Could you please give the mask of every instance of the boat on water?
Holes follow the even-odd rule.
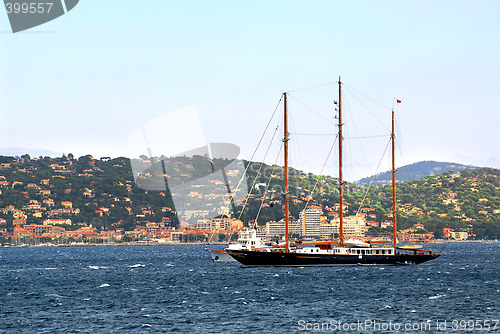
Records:
[[[287,114],[287,92],[283,94],[284,108],[284,134],[283,139],[284,165],[285,243],[283,247],[259,249],[226,249],[227,254],[244,265],[253,266],[335,266],[358,265],[399,265],[418,264],[435,259],[441,255],[425,249],[418,245],[397,246],[396,225],[395,156],[395,134],[394,107],[392,111],[392,129],[391,133],[392,151],[392,223],[393,227],[392,246],[378,246],[358,240],[344,240],[343,215],[343,210],[339,209],[340,226],[339,231],[340,237],[334,240],[302,243],[297,241],[293,248],[289,239],[289,203],[288,170],[288,146],[289,138]],[[339,207],[343,209],[342,142],[342,83],[339,77],[338,85],[339,91],[339,100],[334,102],[337,106],[339,154]]]
[[[230,244],[225,249],[215,248],[205,248],[205,250],[209,252],[212,260],[215,262],[232,262],[237,261],[226,251],[233,250],[247,250],[264,249],[268,249],[266,244],[261,238],[257,237],[256,230],[254,229],[248,229],[240,232],[240,237],[238,238],[236,243]]]

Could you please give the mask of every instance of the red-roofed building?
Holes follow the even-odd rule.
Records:
[[[443,237],[446,239],[450,238],[451,231],[452,232],[454,232],[454,229],[452,228],[443,228]]]
[[[38,236],[42,236],[42,235],[50,232],[53,226],[45,225],[29,224],[24,227],[29,233],[30,237]]]
[[[19,226],[15,226],[14,229],[14,237],[22,238],[24,237],[28,237],[30,236],[29,231]]]
[[[144,226],[137,226],[134,230],[135,234],[141,235],[145,235],[147,232],[147,228]]]

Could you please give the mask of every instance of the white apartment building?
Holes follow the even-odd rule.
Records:
[[[271,221],[266,223],[267,236],[270,238],[277,236],[284,236],[285,234],[285,224],[284,220],[282,220],[277,222],[275,221]],[[297,221],[289,221],[289,235],[298,234],[298,235],[302,235],[302,228],[301,224]]]
[[[356,216],[347,216],[343,218],[343,230],[344,238],[355,237],[364,237],[365,233],[366,221],[364,217],[354,215]],[[340,220],[338,216],[332,220],[332,224],[340,228]]]
[[[329,239],[334,238],[339,236],[339,230],[340,232],[339,226],[331,223],[327,224],[324,224],[320,225],[320,234],[321,238],[327,238]]]
[[[316,238],[320,237],[321,233],[320,224],[320,218],[322,211],[321,207],[315,206],[311,206],[302,211],[299,215],[299,222],[301,222],[302,228],[302,235],[306,238]]]

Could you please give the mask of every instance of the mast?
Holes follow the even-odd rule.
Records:
[[[396,196],[395,175],[395,171],[396,173],[395,166],[395,124],[394,107],[392,110],[392,131],[391,135],[392,147],[392,202],[393,208],[392,212],[393,224],[393,241],[394,253],[396,253],[397,240],[396,229]]]
[[[284,196],[285,204],[285,240],[286,244],[285,253],[289,253],[289,236],[288,238],[289,232],[289,197],[288,188],[289,190],[288,181],[288,142],[289,138],[287,119],[287,92],[283,93],[284,97],[284,140],[283,138],[284,145],[284,177],[285,187],[284,192],[285,192]]]
[[[339,82],[338,80],[339,90],[339,100],[338,104],[339,108],[338,109],[339,113],[338,118],[339,121],[338,125],[339,129],[339,205],[340,233],[340,245],[342,248],[344,244],[343,225],[343,191],[342,158],[342,143],[343,139],[342,132],[342,116],[341,83],[341,79],[339,75]]]

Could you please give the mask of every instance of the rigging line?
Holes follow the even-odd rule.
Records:
[[[338,81],[334,81],[336,82],[330,82],[316,85],[308,87],[296,89],[288,91],[288,93],[293,92],[301,91],[311,89],[325,86],[333,84],[338,84]]]
[[[305,211],[305,210],[309,204],[310,200],[311,202],[312,195],[314,192],[319,182],[319,181],[322,177],[323,171],[330,157],[331,153],[335,146],[338,139],[338,135],[337,135],[332,145],[325,161],[320,171],[320,174],[317,176],[319,176],[311,192],[311,196],[308,196],[308,200],[305,205],[303,210],[301,211]]]
[[[267,124],[263,134],[262,135],[253,154],[251,158],[251,161],[253,161],[253,159],[257,151],[258,147],[259,147],[268,128],[279,106],[280,105],[283,98],[283,96],[281,96],[280,99],[277,104],[270,119]]]
[[[271,174],[265,189],[262,197],[260,206],[256,215],[255,222],[257,224],[259,216],[263,206],[265,197],[263,196],[267,193],[270,186],[271,180],[273,179],[274,171],[275,170],[277,166],[277,162],[280,156],[282,147],[284,146],[280,145],[280,148],[276,159],[272,169],[271,172]]]
[[[399,118],[395,118],[396,132],[396,144],[399,150],[399,153],[402,160],[403,160],[403,156],[405,155],[405,146],[404,139],[402,135],[401,128],[400,130]]]
[[[291,135],[296,136],[336,136],[336,134],[332,133],[328,134],[324,133],[325,134],[311,133],[290,133]]]
[[[333,125],[336,125],[328,119],[322,115],[320,114],[312,108],[306,105],[302,102],[293,96],[291,95],[287,95],[290,97],[306,108],[308,109],[323,119]]]
[[[386,134],[382,135],[375,135],[367,136],[351,137],[344,137],[344,141],[346,139],[360,139],[375,138],[386,137],[390,137],[390,135]]]
[[[353,158],[354,156],[353,151],[354,145],[343,145],[343,161],[344,159],[343,165],[344,173],[343,171],[344,179],[343,177],[344,182],[346,181],[349,176],[353,176],[354,175],[353,170],[354,159]],[[350,134],[350,128],[346,126],[343,131],[346,135]],[[362,150],[364,156],[365,154],[365,160],[367,160],[366,155],[363,149]]]
[[[370,97],[363,93],[348,85],[344,83],[342,84],[347,87],[349,89],[351,89],[355,91],[360,94],[376,103],[385,108],[389,110],[393,110],[389,107],[388,107],[380,102]]]
[[[256,153],[271,123],[278,108],[281,103],[283,96],[281,96],[263,132],[255,149],[243,174],[238,183],[238,184],[234,190],[230,195],[230,200],[226,207],[226,211],[228,209],[231,202],[235,203],[234,202],[233,200],[234,194],[235,192],[240,190],[241,183],[242,183],[246,176],[249,168],[251,164],[250,162],[254,159]],[[241,211],[238,219],[240,219],[245,207],[243,207],[242,211]],[[234,231],[230,234],[228,241],[232,238]],[[245,204],[248,200],[248,196],[249,198],[250,193],[248,193],[247,196]],[[244,159],[243,161],[242,159],[243,163],[244,165]]]
[[[386,137],[390,137],[390,134],[385,134],[383,135],[378,135],[364,136],[350,137],[346,137],[342,138],[345,140],[352,139],[364,139],[375,138]],[[317,134],[319,133],[291,133],[291,135],[296,136],[337,136],[336,134],[332,133],[329,134],[325,133]]]
[[[264,162],[262,162],[257,172],[253,182],[245,200],[243,208],[245,208],[248,202],[251,192],[255,185],[259,176],[260,176],[260,172],[264,164]],[[278,126],[277,126],[270,141],[269,145],[264,156],[263,161],[265,161],[265,160],[273,142],[275,136],[279,128]],[[240,214],[238,218],[240,220],[243,213],[244,209],[240,212]]]
[[[348,103],[348,100],[344,98],[344,102],[349,112],[348,113],[349,117],[351,118],[354,129],[358,138],[357,137],[359,143],[361,147],[362,152],[365,159],[366,160],[368,160],[367,157],[364,147],[362,144],[360,135],[353,117],[352,116],[352,112],[350,112],[350,107]],[[351,175],[353,175],[352,169],[352,165],[350,165],[351,167]]]
[[[301,161],[302,159],[302,155],[300,147],[300,143],[297,139],[295,142],[297,144],[292,145],[293,154],[296,161]],[[288,109],[289,121],[290,129],[294,129],[293,130],[297,129],[294,122],[294,115],[291,111],[290,113],[290,108]]]
[[[282,98],[282,96],[281,96],[271,116],[259,141],[249,161],[253,161],[253,160],[258,149],[259,148],[272,120],[281,102]],[[235,190],[239,190],[239,188],[242,182],[245,177],[247,172],[250,165],[250,163],[249,163],[246,168]]]
[[[369,191],[380,167],[384,157],[386,153],[389,146],[390,146],[391,140],[389,140],[383,153],[378,165],[366,191],[358,209],[356,215],[358,215],[361,209]]]
[[[365,106],[363,102],[354,94],[351,93],[354,98],[360,103],[363,108],[379,122],[382,126],[384,128],[388,131],[390,132],[390,131],[385,124],[378,119],[370,110],[369,108]],[[387,108],[387,107],[374,100],[376,103],[381,105],[382,107]],[[365,94],[358,92],[363,95]],[[349,91],[349,88],[346,89]],[[370,99],[372,98],[366,97]],[[391,110],[390,108],[387,109]]]

